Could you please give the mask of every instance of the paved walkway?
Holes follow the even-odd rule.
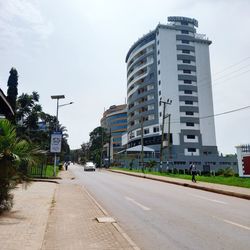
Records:
[[[98,249],[102,250],[137,249],[135,245],[134,248],[129,241],[121,233],[119,226],[115,223],[100,223],[95,219],[98,217],[104,217],[108,215],[104,212],[90,196],[84,188],[75,182],[72,178],[73,177],[69,171],[63,171],[61,174],[62,180],[56,189],[55,198],[55,203],[52,209],[48,223],[43,245],[42,250],[80,250],[82,249],[87,250]]]
[[[138,173],[125,171],[117,170],[108,170],[110,171],[128,175],[130,175],[160,181],[185,186],[187,187],[199,189],[212,192],[223,194],[236,197],[250,200],[250,188],[246,188],[231,186],[218,184],[203,182],[192,183],[192,181],[190,180],[181,179],[164,176],[159,176],[148,174]],[[191,175],[190,178],[191,180]]]
[[[53,183],[39,182],[34,182],[25,189],[20,185],[18,189],[14,190],[14,206],[11,211],[0,216],[0,250],[34,250],[41,249],[42,244],[46,227],[53,198],[55,190],[57,184]]]

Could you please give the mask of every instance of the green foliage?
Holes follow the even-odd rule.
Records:
[[[152,160],[150,160],[150,161],[146,163],[146,168],[148,168],[148,171],[151,172],[152,170],[156,165],[157,164],[156,161]]]
[[[100,167],[101,166],[101,162],[103,151],[103,145],[109,141],[109,137],[105,128],[101,127],[96,127],[90,134],[89,151],[88,160],[92,160],[96,165]]]
[[[229,167],[225,169],[219,169],[216,173],[217,176],[221,176],[228,177],[235,176],[235,172],[234,171],[231,167]]]
[[[40,95],[36,92],[32,92],[32,94],[23,94],[18,97],[17,104],[17,119],[19,120],[19,124],[17,128],[17,133],[19,137],[33,143],[33,144],[37,145],[44,150],[49,151],[50,145],[50,141],[51,133],[55,130],[56,126],[60,132],[61,131],[63,136],[62,141],[62,149],[61,156],[63,160],[70,152],[70,149],[67,140],[68,136],[67,131],[65,127],[59,124],[55,116],[50,115],[42,111],[42,107],[39,103]],[[43,121],[46,125],[46,129],[44,130],[39,129],[38,124],[39,121]]]
[[[13,197],[10,192],[18,183],[22,181],[27,180],[26,171],[26,166],[31,166],[37,163],[41,158],[45,151],[43,151],[24,140],[17,139],[15,127],[7,120],[0,120],[0,127],[1,131],[0,140],[0,213],[11,208],[13,203]]]
[[[7,99],[11,106],[14,112],[16,111],[16,101],[18,93],[17,84],[18,86],[18,73],[16,69],[15,68],[11,68],[10,72],[9,72],[10,74],[7,85],[8,85],[7,95]]]

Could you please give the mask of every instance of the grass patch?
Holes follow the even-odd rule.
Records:
[[[250,188],[250,178],[244,178],[232,176],[233,177],[215,176],[196,176],[196,180],[201,182],[205,182],[233,186],[241,187]],[[173,178],[183,179],[187,180],[191,180],[191,175],[185,174],[175,174],[169,173],[151,172],[147,170],[145,170],[145,173],[148,174],[156,175],[161,176],[165,176]],[[142,171],[140,170],[130,170],[126,168],[113,168],[111,169],[117,170],[121,170],[129,172],[133,172],[142,173]]]
[[[34,167],[30,169],[29,173],[30,177],[35,178],[33,177],[40,178],[50,178],[54,177],[54,166],[52,165],[46,165],[48,166],[40,167]],[[57,165],[56,170],[56,176],[57,176],[59,171],[59,167]]]

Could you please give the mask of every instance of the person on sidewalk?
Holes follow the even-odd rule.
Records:
[[[197,173],[196,165],[193,163],[191,163],[190,168],[191,173],[192,177],[192,182],[195,182],[196,184],[196,180],[195,177]]]
[[[68,162],[70,161],[66,161],[65,166],[66,172],[68,169],[68,167],[70,163]]]

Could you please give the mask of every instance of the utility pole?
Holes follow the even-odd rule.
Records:
[[[171,151],[170,148],[170,124],[171,114],[168,114],[168,161],[170,159],[170,155]]]
[[[100,161],[100,168],[102,168],[102,164],[103,152],[103,127],[99,127],[101,128],[101,148]]]
[[[109,162],[108,167],[110,167],[111,161],[111,140],[112,136],[111,132],[111,128],[110,127],[109,136],[109,152],[108,156]]]
[[[162,136],[161,140],[160,155],[160,172],[162,171],[163,157],[163,148],[164,134],[165,118],[166,102],[160,101],[160,105],[162,102],[164,106],[163,107],[162,125]]]
[[[144,130],[143,132],[143,126],[144,118],[145,117],[141,116],[141,158],[142,170],[144,174],[144,147],[143,149],[144,145],[144,139],[143,134]]]
[[[164,107],[163,105],[162,125],[162,135],[160,151],[160,171],[162,171],[163,161],[163,150],[164,146],[163,145],[164,138],[164,134],[165,118],[169,117],[168,122],[168,151],[169,149],[168,153],[170,156],[170,115],[169,113],[166,117],[165,113],[166,111],[166,106],[167,104],[170,105],[172,104],[172,100],[168,99],[167,100],[166,102],[161,100],[160,101],[160,106],[163,102]]]

